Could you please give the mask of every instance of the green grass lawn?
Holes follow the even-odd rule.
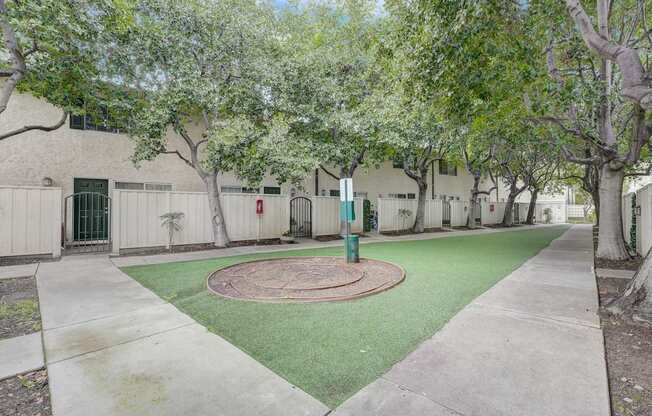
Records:
[[[407,273],[407,279],[395,288],[377,295],[346,302],[302,304],[276,304],[228,300],[209,293],[205,286],[207,273],[232,264],[252,259],[294,256],[325,255],[343,255],[343,248],[316,249],[230,257],[210,260],[124,268],[123,270],[139,282],[176,306],[215,333],[219,334],[286,379],[331,407],[336,406],[381,375],[410,352],[421,342],[431,336],[466,305],[559,236],[567,227],[558,227],[470,236],[458,236],[428,240],[365,244],[360,247],[361,256],[389,261],[401,265]]]

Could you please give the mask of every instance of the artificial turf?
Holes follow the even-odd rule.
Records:
[[[419,343],[431,336],[466,305],[547,245],[568,228],[561,226],[468,236],[456,236],[426,240],[364,244],[360,246],[360,256],[389,261],[401,265],[407,273],[406,281],[390,290],[376,295],[347,302],[296,304],[259,303],[224,299],[207,291],[205,286],[208,273],[228,265],[252,259],[294,256],[327,255],[342,255],[343,249],[339,247],[236,256],[208,260],[123,268],[125,272],[142,284],[173,304],[210,330],[222,336],[275,372],[332,408],[337,406],[360,389],[376,379],[415,348]]]

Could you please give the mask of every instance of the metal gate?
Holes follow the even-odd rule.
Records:
[[[450,202],[442,200],[442,225],[445,225],[450,227],[451,223],[451,207]]]
[[[64,198],[64,242],[63,247],[66,254],[110,251],[111,247],[111,198],[105,194],[92,192],[78,192]]]
[[[480,225],[482,224],[481,211],[482,211],[480,202],[477,202],[473,204],[472,211],[472,218],[474,218],[475,222],[476,225]]]
[[[520,203],[516,202],[513,206],[513,223],[515,224],[519,224],[521,223],[520,214]]]
[[[290,200],[290,232],[293,237],[305,237],[312,238],[312,210],[311,208],[312,202],[309,198],[303,197],[295,197]]]

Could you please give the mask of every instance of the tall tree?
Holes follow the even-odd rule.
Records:
[[[104,31],[108,28],[118,31],[131,23],[121,3],[109,0],[48,0],[38,1],[0,0],[0,25],[3,40],[0,55],[0,122],[4,116],[12,94],[17,91],[28,93],[37,98],[43,99],[61,109],[60,119],[52,124],[40,124],[44,120],[36,120],[32,123],[15,129],[0,131],[0,140],[16,136],[33,130],[52,131],[62,127],[70,113],[81,114],[91,111],[111,91],[106,89],[101,74],[105,36]]]
[[[129,132],[136,144],[134,162],[150,160],[161,154],[174,154],[197,172],[207,190],[214,244],[220,248],[230,243],[220,199],[219,174],[228,170],[249,181],[259,180],[268,167],[278,170],[294,165],[279,155],[287,140],[287,125],[275,108],[278,95],[278,62],[269,58],[277,52],[275,41],[278,37],[271,10],[247,0],[219,1],[196,0],[172,3],[162,0],[140,0],[134,6],[135,24],[120,37],[112,53],[111,68],[116,72],[111,78],[122,83],[125,88],[133,91],[131,104],[132,114],[128,124]],[[271,153],[276,157],[261,157],[261,147]],[[175,147],[170,138],[175,136],[182,145]]]
[[[446,154],[450,152],[453,145],[452,137],[446,128],[444,117],[438,108],[436,102],[424,102],[399,94],[380,113],[385,121],[381,124],[383,132],[382,137],[394,151],[394,159],[402,161],[404,173],[417,184],[418,192],[417,206],[412,231],[416,233],[423,233],[425,229],[424,223],[428,184],[428,176],[434,162],[442,160]]]
[[[321,169],[334,179],[351,178],[357,169],[365,164],[372,165],[387,158],[387,148],[378,140],[377,103],[374,98],[374,93],[380,81],[380,68],[377,64],[381,24],[375,13],[376,3],[372,1],[326,2],[308,2],[296,8],[290,8],[284,13],[283,26],[287,29],[281,41],[292,56],[283,65],[287,84],[292,88],[287,94],[288,102],[286,113],[293,115],[290,131],[294,137],[308,144],[313,155],[319,159]],[[335,167],[337,171],[331,171],[331,167]]]
[[[618,260],[630,257],[622,235],[621,199],[623,180],[628,171],[638,164],[652,134],[652,126],[647,115],[650,105],[645,98],[645,91],[650,89],[643,75],[647,71],[639,57],[640,50],[648,53],[651,46],[648,38],[646,2],[615,2],[608,0],[599,0],[593,3],[596,28],[579,0],[566,0],[567,14],[558,2],[541,0],[530,3],[532,14],[546,17],[541,20],[543,27],[533,42],[548,42],[543,45],[551,86],[546,87],[548,95],[556,98],[557,104],[546,107],[550,116],[542,118],[557,126],[559,130],[583,143],[575,147],[575,151],[569,146],[564,149],[565,157],[572,162],[585,165],[587,179],[599,179],[599,200],[600,222],[597,257]],[[594,171],[597,167],[600,171],[597,176]]]

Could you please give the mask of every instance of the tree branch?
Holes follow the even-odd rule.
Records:
[[[339,181],[340,179],[341,178],[337,176],[329,171],[322,165],[318,166],[328,175],[335,179]]]
[[[47,132],[59,129],[65,122],[68,116],[68,112],[64,111],[59,121],[54,124],[50,126],[36,125],[27,125],[17,129],[4,133],[0,134],[0,141],[8,138],[14,136],[30,131],[34,130],[38,130]]]
[[[587,13],[586,13],[579,0],[566,0],[566,4],[570,14],[575,22],[582,37],[586,44],[590,49],[604,58],[615,61],[619,67],[622,74],[622,95],[627,98],[635,102],[643,108],[647,110],[652,110],[652,89],[646,77],[645,71],[640,59],[639,52],[635,49],[624,46],[613,42],[597,33]]]
[[[185,157],[177,150],[171,151],[167,151],[167,150],[160,153],[165,154],[175,154],[185,163],[191,167],[195,168],[194,167],[191,161]]]

